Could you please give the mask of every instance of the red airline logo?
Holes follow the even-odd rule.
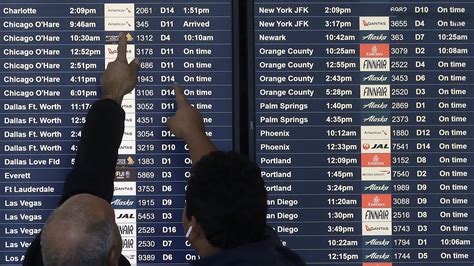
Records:
[[[392,263],[390,262],[386,263],[388,262],[374,262],[370,263],[363,263],[363,266],[392,266]]]
[[[370,153],[366,154],[361,154],[361,166],[364,167],[390,167],[391,165],[391,154],[389,153]]]
[[[391,194],[362,194],[362,208],[391,208],[392,206],[392,199]]]
[[[360,56],[362,57],[377,58],[389,57],[390,55],[390,49],[389,44],[360,44]]]

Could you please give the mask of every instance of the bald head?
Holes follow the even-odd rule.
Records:
[[[110,265],[115,265],[118,261],[121,251],[121,240],[115,220],[114,212],[110,204],[101,198],[88,194],[79,194],[70,198],[66,201],[52,213],[46,222],[42,231],[41,240],[43,259],[45,265]]]

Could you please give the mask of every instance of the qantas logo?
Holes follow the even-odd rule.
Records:
[[[377,16],[373,16],[375,17],[360,17],[359,20],[360,31],[384,30],[389,30],[389,17]]]
[[[388,226],[373,226],[365,225],[365,228],[367,232],[378,231],[390,230],[390,227]]]
[[[392,235],[392,223],[390,222],[367,222],[363,221],[362,224],[362,234],[365,235]]]

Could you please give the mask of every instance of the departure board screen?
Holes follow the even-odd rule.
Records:
[[[474,95],[473,85],[474,1],[266,1],[254,0],[252,21],[254,32],[249,35],[255,40],[249,46],[253,52],[254,90],[253,94],[255,113],[249,125],[254,126],[254,152],[267,186],[269,211],[267,218],[285,244],[301,255],[308,264],[323,265],[431,265],[474,265],[473,177]]]
[[[0,265],[20,264],[27,248],[57,204],[65,178],[72,168],[86,114],[93,102],[100,98],[99,79],[107,64],[116,58],[118,34],[125,31],[128,40],[127,59],[139,58],[141,65],[136,89],[124,98],[122,106],[126,114],[125,131],[120,149],[112,204],[116,211],[116,220],[123,238],[123,253],[133,265],[165,263],[184,264],[198,257],[185,238],[181,222],[186,180],[190,175],[191,161],[183,141],[176,140],[164,123],[176,111],[172,85],[175,81],[182,84],[189,101],[202,112],[206,126],[206,133],[221,150],[233,150],[233,70],[232,1],[213,0],[199,1],[100,1],[96,0],[76,1],[24,1],[2,0],[0,4],[0,89],[1,197]]]

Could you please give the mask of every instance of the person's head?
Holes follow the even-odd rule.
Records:
[[[192,230],[188,238],[191,244],[202,257],[208,256],[221,250],[233,248],[261,240],[263,237],[266,225],[267,201],[267,194],[258,165],[244,157],[233,152],[223,152],[217,151],[209,154],[200,159],[193,168],[191,177],[188,181],[186,195],[186,207],[183,213],[183,221],[186,232],[192,225]]]
[[[50,215],[43,228],[41,235],[41,247],[43,258],[44,266],[69,266],[90,265],[99,266],[118,265],[119,258],[121,253],[122,241],[115,220],[114,212],[110,204],[101,198],[88,194],[78,194],[68,199]]]

